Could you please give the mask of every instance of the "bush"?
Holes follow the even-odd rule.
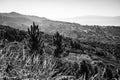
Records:
[[[57,46],[56,47],[55,51],[54,52],[54,56],[56,57],[60,57],[63,51],[62,38],[62,37],[57,31],[56,33],[53,37],[53,45]]]
[[[7,39],[9,41],[21,41],[25,38],[26,34],[26,32],[21,30],[15,29],[8,26],[6,26],[0,25],[0,40],[3,39]]]
[[[37,55],[38,54],[42,55],[43,53],[44,43],[43,42],[42,35],[41,35],[39,30],[38,25],[35,25],[34,21],[32,26],[31,24],[30,30],[28,27],[28,46],[30,49],[30,53],[35,53],[31,55]]]

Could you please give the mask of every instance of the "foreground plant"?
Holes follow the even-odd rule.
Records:
[[[57,31],[53,37],[53,43],[55,47],[56,45],[56,48],[54,52],[54,56],[56,57],[60,57],[63,51],[62,38],[62,37]]]
[[[44,42],[43,44],[42,34],[40,34],[39,28],[37,24],[36,26],[34,22],[33,21],[33,26],[32,24],[30,28],[28,28],[28,46],[30,49],[30,51],[31,55],[35,55],[39,54],[42,55],[43,54]]]

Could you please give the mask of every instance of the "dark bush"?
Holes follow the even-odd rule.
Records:
[[[63,51],[63,47],[62,42],[63,42],[62,37],[57,31],[56,33],[53,37],[53,45],[57,47],[56,48],[54,52],[54,56],[56,57],[60,57]]]
[[[30,26],[32,27],[28,28],[28,46],[30,49],[30,53],[31,53],[34,55],[40,54],[41,56],[43,53],[44,43],[43,42],[42,35],[41,35],[37,24],[36,26],[34,22],[32,23],[34,24]],[[33,54],[33,53],[34,53],[35,54]]]

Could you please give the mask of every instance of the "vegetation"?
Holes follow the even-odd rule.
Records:
[[[6,26],[0,25],[0,39],[7,39],[9,41],[22,41],[26,36],[26,32],[21,30],[15,29],[8,26]]]
[[[120,53],[119,47],[120,49],[119,44],[107,44],[99,42],[84,42],[80,41],[77,39],[72,39],[61,35],[57,32],[53,35],[51,35],[44,33],[39,30],[39,26],[34,23],[33,23],[27,32],[11,28],[12,27],[0,25],[0,30],[0,58],[0,80],[24,80],[28,79],[35,80],[82,80],[111,80],[115,79],[119,80],[120,76],[120,69],[119,60],[120,56],[119,51]],[[67,56],[64,57],[61,55],[69,53]],[[52,43],[53,40],[53,45]]]
[[[56,47],[55,51],[54,52],[54,56],[56,57],[60,57],[63,51],[63,41],[61,40],[63,40],[61,35],[57,32],[56,33],[53,37],[53,45],[57,46]]]
[[[28,46],[30,49],[30,53],[38,54],[42,55],[43,53],[43,49],[44,45],[42,37],[42,33],[41,35],[39,29],[38,25],[35,25],[34,21],[32,26],[31,24],[30,30],[28,27]]]

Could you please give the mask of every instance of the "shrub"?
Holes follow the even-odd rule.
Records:
[[[38,54],[42,55],[43,53],[44,43],[43,42],[42,35],[41,35],[39,30],[38,25],[35,25],[34,21],[32,26],[31,24],[30,30],[28,27],[28,46],[30,49],[30,53],[35,53],[31,55],[37,55]]]
[[[56,57],[60,57],[61,53],[62,55],[63,49],[62,41],[62,37],[57,31],[56,33],[53,37],[53,45],[57,46],[56,47],[55,51],[54,52],[54,56]]]
[[[3,39],[7,39],[9,41],[22,41],[26,36],[26,32],[22,30],[16,29],[13,28],[8,26],[0,25],[0,40]]]

